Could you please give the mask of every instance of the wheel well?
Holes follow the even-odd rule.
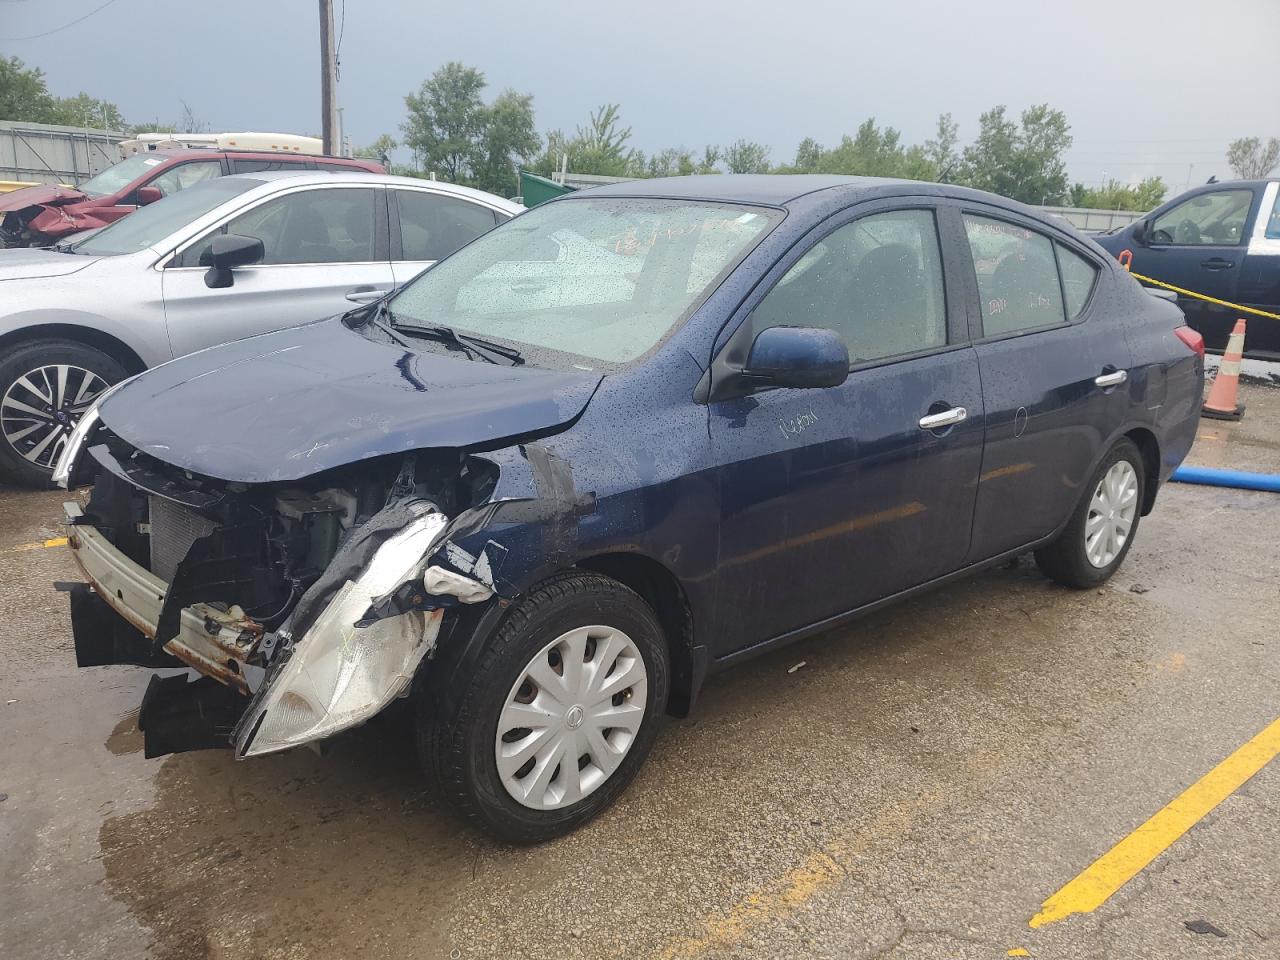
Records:
[[[1144,471],[1147,481],[1141,513],[1144,517],[1152,511],[1159,485],[1160,456],[1158,443],[1153,433],[1145,428],[1135,428],[1124,435],[1138,447],[1143,459]]]
[[[642,554],[604,554],[578,562],[578,567],[602,574],[620,582],[640,595],[653,609],[663,629],[671,658],[672,681],[668,712],[677,716],[686,716],[694,694],[693,620],[691,611],[682,586],[677,578],[662,564]]]
[[[95,348],[107,354],[122,365],[130,375],[142,372],[147,366],[135,351],[114,336],[92,328],[73,324],[40,324],[15,330],[0,336],[0,350],[43,339],[59,339],[76,341]]]

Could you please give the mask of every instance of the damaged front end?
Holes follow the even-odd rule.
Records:
[[[491,462],[456,450],[427,450],[364,461],[300,480],[257,484],[233,483],[188,473],[143,453],[99,426],[79,465],[80,444],[67,444],[72,462],[59,465],[68,484],[96,466],[96,483],[87,505],[65,504],[69,546],[87,582],[70,587],[77,661],[83,666],[117,663],[191,668],[201,676],[154,677],[139,714],[149,756],[229,744],[241,758],[319,741],[369,720],[398,697],[407,695],[419,666],[434,648],[449,606],[486,601],[495,593],[487,566],[457,563],[447,537],[451,519],[483,503],[495,486],[497,469]]]

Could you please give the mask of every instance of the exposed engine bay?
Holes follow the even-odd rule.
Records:
[[[148,756],[232,744],[238,757],[270,752],[322,739],[366,720],[408,689],[418,665],[433,649],[446,607],[489,600],[495,590],[484,569],[443,549],[450,520],[485,502],[497,483],[494,463],[450,448],[379,457],[285,483],[243,484],[194,475],[141,452],[102,427],[76,469],[96,479],[88,505],[67,504],[71,548],[89,583],[71,586],[73,628],[79,665],[131,663],[154,667],[190,667],[202,676],[192,683],[186,675],[153,678],[140,715]]]

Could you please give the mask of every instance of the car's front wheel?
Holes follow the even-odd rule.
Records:
[[[103,390],[128,375],[120,363],[104,352],[79,342],[59,339],[26,342],[0,352],[0,471],[8,478],[27,486],[48,487],[54,465],[76,422]]]
[[[527,593],[508,613],[475,666],[465,677],[456,675],[446,655],[425,667],[434,673],[418,692],[419,740],[424,762],[452,803],[468,818],[502,840],[522,844],[541,842],[574,830],[608,806],[631,780],[651,748],[668,695],[670,667],[666,643],[655,614],[640,596],[613,579],[590,573],[571,573],[551,579]]]
[[[1114,445],[1095,472],[1086,495],[1061,534],[1053,543],[1035,552],[1038,567],[1050,578],[1071,588],[1084,589],[1099,585],[1111,577],[1130,549],[1139,524],[1146,480],[1143,458],[1137,446],[1129,439],[1122,439]]]

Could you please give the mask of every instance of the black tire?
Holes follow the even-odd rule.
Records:
[[[1110,578],[1123,561],[1137,534],[1146,487],[1144,460],[1137,446],[1126,437],[1116,442],[1093,475],[1067,526],[1053,543],[1036,551],[1035,558],[1041,571],[1056,582],[1075,589],[1086,589],[1098,586]],[[1086,551],[1085,528],[1089,519],[1093,497],[1104,477],[1114,464],[1122,460],[1127,461],[1134,471],[1137,479],[1136,507],[1128,534],[1122,546],[1112,559],[1102,567],[1091,562]]]
[[[429,672],[416,690],[418,738],[421,761],[447,800],[467,819],[499,840],[522,845],[538,843],[569,833],[603,811],[628,785],[651,749],[667,700],[670,682],[669,656],[663,632],[652,609],[634,591],[602,575],[575,572],[559,575],[534,588],[508,612],[472,668],[462,676],[447,652],[424,666]],[[621,630],[636,644],[646,668],[648,693],[641,725],[622,760],[610,776],[581,800],[557,809],[534,809],[517,802],[502,784],[494,751],[499,719],[510,692],[529,664],[545,646],[576,627],[600,624]]]
[[[93,374],[108,386],[125,378],[128,372],[117,360],[100,350],[77,341],[61,339],[46,339],[22,343],[0,353],[0,403],[14,390],[13,398],[30,406],[39,406],[34,397],[22,387],[15,385],[20,378],[49,365],[67,365]],[[53,463],[37,463],[23,455],[23,447],[28,454],[33,452],[46,431],[39,429],[15,441],[10,440],[11,435],[19,433],[37,421],[21,417],[22,411],[6,403],[0,410],[0,472],[8,479],[24,486],[46,488],[50,486]],[[56,439],[36,456],[42,460],[60,443]],[[72,417],[66,424],[58,424],[58,429],[65,435],[75,423]],[[73,382],[68,388],[68,400],[77,387]]]

